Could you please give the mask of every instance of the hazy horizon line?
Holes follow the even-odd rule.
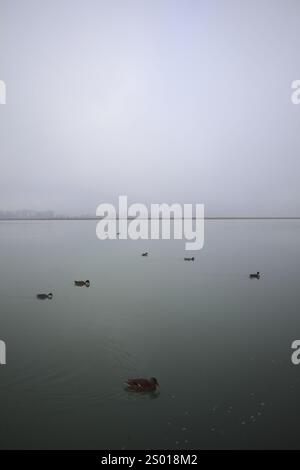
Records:
[[[16,217],[0,218],[0,222],[3,221],[50,221],[55,220],[59,221],[78,220],[86,221],[91,220],[104,220],[102,219],[111,220],[136,220],[138,217],[116,217],[116,219],[104,217],[99,217],[93,216],[89,217],[63,216],[58,216],[56,217],[47,218],[39,217]],[[206,216],[202,218],[205,220],[300,220],[300,216]],[[169,220],[169,218],[163,217],[156,218],[150,217],[140,217],[139,220]],[[181,220],[185,219],[196,220],[198,217],[185,217],[177,218],[171,217],[171,220]]]

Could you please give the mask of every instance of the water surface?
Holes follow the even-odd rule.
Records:
[[[291,342],[300,338],[300,220],[206,221],[204,250],[197,252],[195,263],[184,262],[184,241],[99,241],[95,236],[95,221],[56,221],[0,222],[0,338],[7,343],[7,365],[0,367],[0,448],[161,449],[255,448],[298,447],[298,418],[300,410],[300,368],[291,364]],[[162,386],[157,396],[137,396],[124,392],[122,384],[127,377],[156,376]],[[91,279],[90,289],[73,287],[73,279]],[[38,301],[35,296],[40,292],[54,292],[52,301]],[[264,274],[260,281],[248,280],[248,274],[259,270]],[[149,251],[149,258],[140,257],[142,251]]]

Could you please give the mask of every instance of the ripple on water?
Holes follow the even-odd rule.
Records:
[[[122,385],[127,375],[136,375],[138,368],[135,360],[126,349],[121,346],[117,341],[103,336],[96,340],[90,341],[87,345],[89,349],[85,350],[82,344],[71,343],[68,349],[68,343],[62,345],[59,341],[57,348],[45,351],[38,358],[31,354],[22,358],[21,366],[5,382],[5,386],[8,390],[12,388],[18,392],[21,398],[25,400],[28,394],[56,402],[61,405],[81,401],[92,406],[110,400],[123,397],[124,393]]]

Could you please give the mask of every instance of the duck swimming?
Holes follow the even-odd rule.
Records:
[[[260,272],[255,273],[257,274],[254,273],[250,274],[249,277],[251,279],[260,279],[261,275]]]
[[[90,281],[88,280],[84,281],[80,280],[81,281],[74,281],[74,285],[76,286],[83,287],[90,287]]]
[[[184,260],[187,261],[194,261],[195,259],[195,257],[185,257]]]
[[[156,378],[152,377],[150,379],[140,378],[132,379],[128,379],[125,383],[127,390],[135,392],[152,392],[156,391],[156,390],[159,385],[159,384]]]
[[[142,253],[142,255],[143,257],[147,257],[148,256],[148,252],[146,252]]]
[[[37,294],[36,298],[40,300],[44,300],[48,299],[51,300],[53,298],[53,294],[51,293],[47,294],[43,293],[39,294]]]

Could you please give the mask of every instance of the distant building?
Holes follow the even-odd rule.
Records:
[[[41,211],[22,209],[23,210],[9,211],[0,211],[0,220],[17,219],[51,219],[55,218],[55,214],[53,211],[49,210],[45,211]]]

